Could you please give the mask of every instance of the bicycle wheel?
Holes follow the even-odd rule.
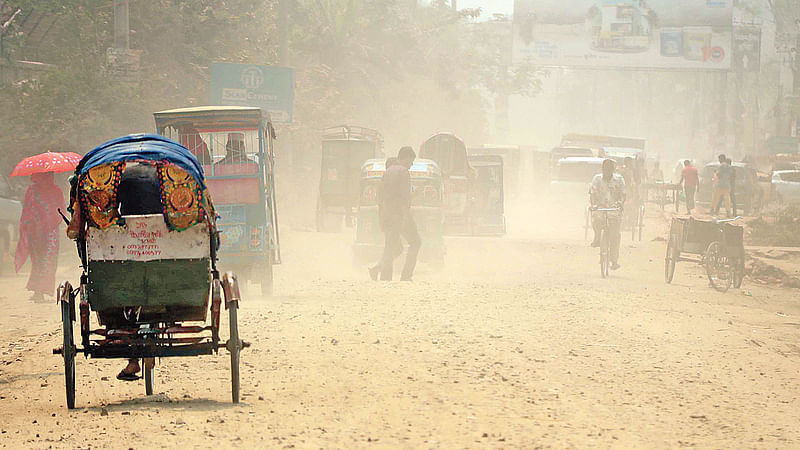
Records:
[[[230,353],[231,363],[231,391],[233,403],[239,403],[240,397],[240,359],[241,343],[239,339],[238,318],[238,306],[235,304],[229,304],[229,319],[230,333],[228,349]]]
[[[60,302],[62,316],[63,336],[63,346],[62,354],[64,361],[65,376],[66,398],[68,409],[75,409],[75,352],[73,336],[73,331],[71,315],[71,303],[62,299]]]
[[[733,269],[728,258],[722,253],[722,245],[717,240],[708,245],[705,255],[705,263],[707,276],[712,286],[719,292],[727,292],[732,283],[733,275]]]
[[[601,232],[600,243],[600,267],[601,277],[604,278],[608,277],[609,272],[609,268],[610,262],[609,263],[610,245],[607,230],[603,229]]]

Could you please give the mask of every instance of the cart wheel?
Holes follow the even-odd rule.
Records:
[[[267,261],[265,265],[264,272],[260,281],[260,287],[262,296],[271,296],[273,292],[273,282],[274,278],[273,269],[273,265],[271,261]]]
[[[672,236],[670,236],[667,246],[665,261],[665,280],[667,284],[671,283],[673,279],[678,256],[675,250],[675,245]]]
[[[65,374],[66,398],[68,409],[75,409],[75,350],[73,336],[72,305],[69,300],[71,295],[71,287],[69,283],[65,283],[59,288],[60,294],[60,301],[63,331],[63,340],[62,355],[64,360]]]
[[[154,378],[155,358],[144,358],[143,362],[144,370],[144,377],[146,393],[147,396],[153,395],[154,391]]]
[[[711,284],[718,292],[727,292],[731,285],[733,277],[733,269],[727,257],[723,255],[721,244],[717,241],[710,243],[706,251],[705,256],[706,273]]]
[[[240,359],[241,343],[239,339],[238,322],[238,306],[234,303],[229,306],[229,311],[230,333],[228,350],[230,351],[231,359],[231,377],[232,403],[239,403],[240,393],[240,370],[239,372]]]
[[[609,273],[609,266],[610,264],[609,259],[610,245],[607,230],[603,229],[601,232],[600,245],[600,269],[602,278],[607,278]]]

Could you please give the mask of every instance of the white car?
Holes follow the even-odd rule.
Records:
[[[800,170],[780,170],[773,172],[771,181],[773,190],[774,198],[783,203],[800,203]]]

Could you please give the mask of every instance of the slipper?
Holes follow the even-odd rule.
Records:
[[[136,381],[140,379],[140,378],[142,378],[134,373],[127,373],[123,370],[115,377],[119,380],[124,381]]]

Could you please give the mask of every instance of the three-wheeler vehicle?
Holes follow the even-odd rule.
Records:
[[[443,236],[443,191],[444,187],[441,172],[437,164],[430,160],[416,159],[409,171],[412,185],[411,212],[422,240],[422,244],[419,259],[439,267],[443,264],[445,252]],[[356,262],[375,262],[380,258],[384,245],[384,236],[381,228],[378,205],[381,193],[381,181],[386,169],[384,159],[372,159],[365,162],[361,171],[361,192],[356,225],[354,251]]]
[[[523,165],[522,160],[522,152],[520,146],[514,145],[501,145],[485,144],[479,147],[468,148],[468,156],[471,163],[474,156],[481,156],[496,155],[502,157],[503,171],[504,191],[512,196],[517,195],[520,189]]]
[[[443,204],[446,234],[469,234],[472,230],[470,210],[474,194],[474,187],[475,171],[470,165],[467,154],[467,148],[464,142],[454,134],[443,132],[430,137],[420,146],[419,158],[431,160],[435,162],[441,170],[444,185]]]
[[[219,220],[220,244],[219,254],[221,266],[236,271],[243,283],[249,280],[260,285],[262,295],[271,295],[273,284],[273,265],[281,263],[280,242],[274,173],[275,154],[274,147],[275,132],[269,114],[256,107],[224,106],[210,106],[169,110],[154,113],[157,132],[184,145],[199,161],[205,173],[208,187],[214,199]]]
[[[475,171],[475,179],[473,185],[473,197],[470,210],[472,234],[477,235],[500,235],[505,234],[506,230],[504,211],[504,161],[501,155],[469,155],[469,164]]]
[[[218,234],[215,221],[216,215],[200,163],[184,146],[158,135],[137,134],[111,140],[88,152],[75,170],[70,195],[71,219],[67,219],[69,237],[76,241],[82,270],[78,287],[65,280],[57,290],[63,327],[63,346],[53,351],[64,358],[67,408],[75,408],[75,356],[81,353],[90,358],[122,358],[135,361],[142,360],[146,393],[150,396],[154,391],[156,358],[181,357],[216,354],[223,347],[231,354],[231,390],[233,403],[238,403],[240,390],[239,371],[240,351],[249,345],[240,339],[237,318],[240,296],[237,277],[229,272],[221,277],[217,267]],[[228,313],[229,338],[222,341],[220,321],[223,299]],[[89,317],[92,311],[97,314],[98,328]],[[76,321],[80,323],[78,333],[73,329]]]
[[[704,266],[710,283],[715,289],[721,292],[725,292],[732,286],[740,289],[744,275],[745,253],[743,235],[743,227],[732,223],[740,218],[724,220],[701,220],[690,217],[674,216],[670,228],[665,261],[665,281],[670,284],[673,279],[676,265],[678,261],[686,261],[699,263]]]
[[[357,126],[341,125],[323,130],[319,193],[316,212],[316,231],[336,230],[341,224],[343,215],[348,227],[353,225],[359,202],[361,168],[365,161],[383,156],[383,139],[379,131]]]

